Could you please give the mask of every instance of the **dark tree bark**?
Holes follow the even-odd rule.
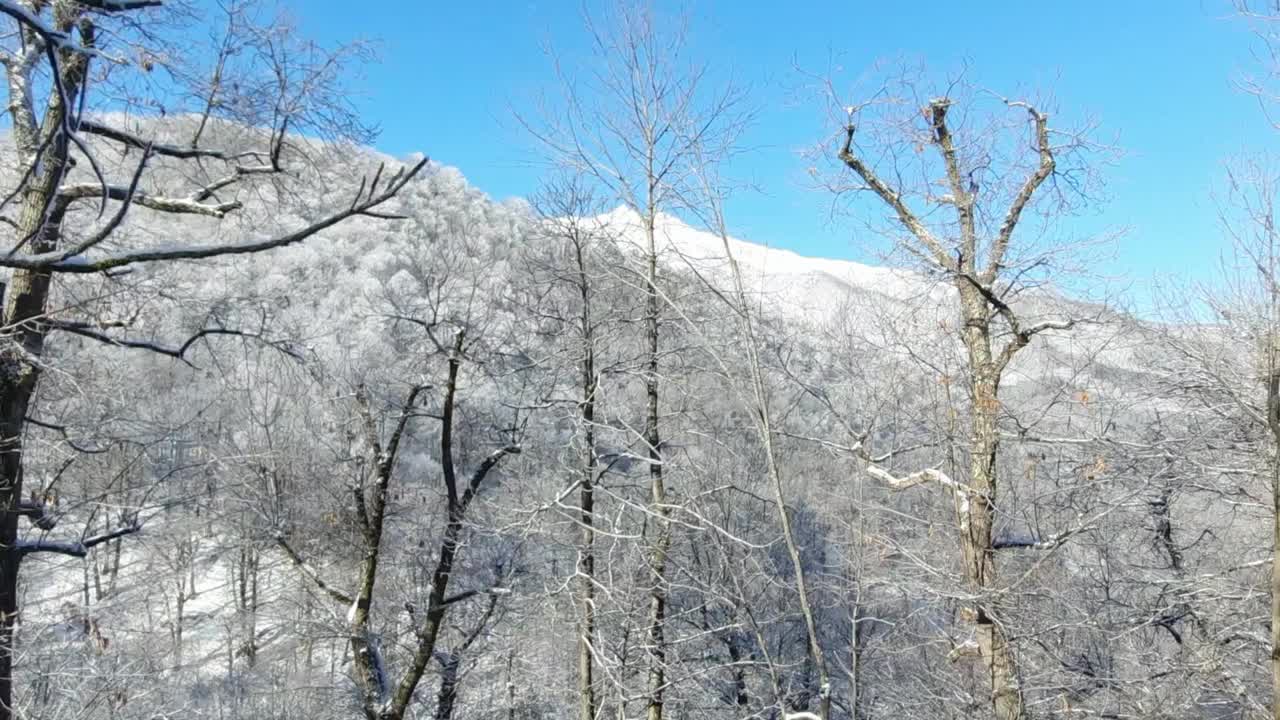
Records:
[[[651,588],[648,624],[648,720],[662,720],[664,712],[664,694],[666,687],[666,657],[667,563],[671,540],[670,512],[662,466],[660,419],[660,383],[659,368],[661,301],[658,288],[658,252],[656,237],[657,208],[654,201],[651,180],[649,200],[642,219],[646,241],[645,309],[646,363],[645,383],[646,415],[644,434],[648,452],[651,497],[650,504],[656,528],[649,559]]]
[[[458,332],[449,358],[439,437],[442,476],[447,498],[446,524],[432,573],[426,608],[412,610],[416,641],[411,662],[393,688],[390,682],[390,669],[386,667],[370,620],[383,548],[383,528],[396,462],[409,421],[414,417],[418,398],[428,387],[414,386],[404,401],[390,438],[383,444],[363,388],[357,393],[366,439],[372,451],[374,467],[372,487],[365,487],[362,480],[352,485],[352,493],[363,540],[362,557],[355,596],[349,596],[330,585],[290,545],[282,533],[276,540],[289,557],[325,594],[349,607],[349,638],[357,679],[362,695],[362,712],[368,720],[403,720],[428,665],[437,655],[437,646],[450,605],[483,594],[472,590],[449,597],[448,590],[461,548],[467,511],[491,471],[508,455],[521,453],[519,446],[507,446],[488,454],[463,485],[455,467],[454,431],[459,372],[463,362],[464,332]]]

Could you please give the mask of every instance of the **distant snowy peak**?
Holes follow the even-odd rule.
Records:
[[[893,304],[924,300],[931,305],[942,299],[938,294],[948,292],[947,288],[909,271],[867,265],[851,261],[809,257],[788,250],[770,247],[731,237],[727,244],[743,275],[744,282],[750,292],[762,294],[766,304],[789,315],[800,315],[812,321],[827,320],[855,297],[878,297]],[[672,214],[660,213],[655,224],[655,240],[659,254],[670,267],[688,266],[718,283],[730,282],[725,241],[717,234],[693,227]],[[645,245],[641,215],[628,208],[620,207],[595,219],[604,227],[640,249]]]
[[[806,257],[793,252],[729,237],[727,246],[742,271],[745,288],[759,310],[803,333],[816,328],[820,335],[851,333],[877,347],[900,347],[903,343],[930,348],[931,353],[960,352],[957,330],[959,322],[955,287],[914,272],[847,261]],[[1005,386],[1024,386],[1035,392],[1045,382],[1075,385],[1086,381],[1093,369],[1144,373],[1138,350],[1142,341],[1124,338],[1124,317],[1041,290],[1030,290],[1019,296],[1019,311],[1026,322],[1069,317],[1090,319],[1071,331],[1043,333],[1019,359],[1004,380]],[[660,214],[655,224],[655,241],[661,262],[673,272],[691,268],[707,281],[721,288],[732,287],[725,240],[715,233],[700,230],[669,214]],[[621,207],[593,218],[605,231],[636,252],[644,252],[646,244],[642,219],[636,212]],[[1007,342],[1007,333],[1000,333],[997,342]]]

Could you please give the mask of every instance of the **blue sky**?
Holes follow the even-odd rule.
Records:
[[[1229,16],[1228,0],[1150,0],[1054,2],[804,2],[689,0],[692,40],[698,54],[747,83],[762,111],[747,140],[755,149],[740,166],[763,188],[761,194],[739,198],[729,207],[732,232],[741,237],[814,255],[863,259],[851,222],[831,222],[828,197],[806,187],[801,151],[824,138],[824,110],[820,98],[796,89],[804,83],[792,68],[824,69],[832,57],[852,72],[883,58],[920,57],[934,69],[950,69],[967,62],[971,79],[997,91],[1052,87],[1062,107],[1094,117],[1126,153],[1118,165],[1106,171],[1110,201],[1087,225],[1126,230],[1117,248],[1116,270],[1141,284],[1156,276],[1187,273],[1207,278],[1223,247],[1211,194],[1231,156],[1274,149],[1280,135],[1267,125],[1255,102],[1231,84],[1254,66],[1248,31]],[[543,46],[547,41],[572,51],[583,46],[579,2],[525,2],[369,0],[355,13],[347,0],[291,0],[305,31],[326,40],[361,37],[381,42],[381,63],[365,69],[358,104],[382,127],[378,148],[397,155],[421,150],[438,161],[459,167],[471,182],[498,199],[535,191],[543,171],[510,113],[555,83]]]

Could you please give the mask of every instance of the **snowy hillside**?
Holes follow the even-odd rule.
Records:
[[[810,257],[730,236],[728,244],[760,313],[800,328],[836,336],[852,334],[873,345],[884,347],[906,344],[933,348],[933,353],[958,352],[955,289],[949,284],[908,270],[868,265],[852,261]],[[1046,383],[1081,383],[1085,376],[1109,371],[1127,373],[1145,370],[1136,352],[1143,342],[1136,336],[1121,337],[1121,331],[1134,320],[1120,314],[1038,290],[1024,293],[1016,304],[1024,323],[1073,318],[1081,322],[1069,331],[1043,333],[1018,358],[1007,379],[1008,385],[1031,382],[1030,392]],[[656,229],[660,257],[670,271],[693,271],[722,290],[732,286],[725,245],[720,235],[693,227],[673,215],[659,214]],[[620,237],[622,242],[641,252],[644,242],[640,217],[633,210],[619,208],[596,218],[600,225]]]
[[[553,253],[525,204],[493,202],[453,168],[433,164],[396,199],[401,222],[360,217],[272,253],[201,265],[139,266],[128,278],[144,289],[153,284],[195,308],[218,307],[217,322],[260,323],[303,359],[255,343],[198,345],[192,368],[144,354],[66,343],[59,346],[83,387],[60,389],[79,403],[65,410],[68,424],[94,427],[106,397],[119,397],[121,424],[159,428],[148,445],[132,429],[118,459],[137,489],[141,534],[80,558],[32,561],[24,582],[24,632],[61,639],[26,658],[32,677],[72,658],[86,667],[112,666],[136,691],[151,681],[174,688],[163,704],[193,702],[212,718],[222,697],[252,686],[254,697],[272,698],[267,682],[330,701],[342,717],[354,698],[347,605],[318,592],[273,540],[287,526],[297,548],[338,593],[353,593],[359,539],[349,502],[351,468],[368,449],[352,440],[355,382],[374,389],[374,411],[389,424],[408,377],[440,387],[446,362],[421,328],[447,341],[465,327],[471,354],[489,359],[464,367],[465,447],[458,459],[472,462],[509,431],[510,407],[535,407],[522,456],[503,465],[517,481],[485,491],[466,560],[455,586],[460,594],[511,581],[506,613],[533,619],[467,644],[469,628],[496,621],[480,603],[460,604],[444,642],[476,657],[466,671],[491,683],[514,682],[530,706],[555,700],[537,679],[569,649],[546,619],[544,588],[573,563],[541,535],[526,544],[527,513],[564,492],[566,455],[575,438],[562,401],[577,347],[561,345],[573,305],[541,307],[565,273],[542,266]],[[909,271],[802,255],[732,237],[728,242],[769,343],[799,349],[810,376],[839,407],[878,406],[889,393],[911,408],[964,371],[954,290],[947,282]],[[1098,412],[1119,401],[1141,366],[1133,352],[1138,339],[1119,340],[1123,317],[1039,292],[1017,298],[1028,318],[1070,316],[1098,320],[1065,332],[1040,335],[1005,376],[1008,404],[1062,409],[1059,399],[1088,394],[1064,413]],[[442,504],[435,423],[415,422],[399,463],[387,538],[384,598],[376,603],[374,623],[393,669],[407,666],[413,602],[422,602]],[[613,246],[594,256],[609,339],[599,343],[603,368],[596,448],[633,447],[639,397],[629,345],[637,335],[631,314],[638,293],[633,274],[617,271],[613,259],[645,248],[637,214],[619,209],[593,218]],[[689,494],[720,445],[746,438],[736,397],[690,358],[663,358],[664,372],[688,377],[663,390],[673,410],[668,442],[685,448],[671,469]],[[211,236],[243,238],[306,222],[349,197],[355,168],[370,168],[386,158],[370,151],[327,147],[299,177],[312,191],[287,196],[256,188],[235,216],[199,226]],[[723,292],[732,286],[723,239],[664,214],[656,226],[663,281],[684,290],[673,303],[707,303],[694,315],[728,347],[735,343],[730,315],[704,282]],[[129,337],[171,342],[212,321],[206,311],[187,314],[160,303],[143,307]],[[120,242],[147,244],[192,228],[139,212]],[[201,451],[190,465],[161,473],[154,457],[183,442]],[[804,406],[790,422],[838,437],[823,409]],[[58,535],[99,523],[87,505],[66,510]],[[518,645],[538,648],[524,668],[493,649]],[[527,567],[536,581],[503,576],[509,566]],[[921,432],[925,424],[902,420],[904,439]],[[605,502],[638,507],[625,489]],[[636,535],[632,519],[619,518],[616,533]],[[668,338],[697,336],[672,321]],[[487,683],[477,681],[466,690],[480,703]],[[753,540],[762,549],[775,541],[767,529]],[[520,373],[501,371],[506,358],[519,359]],[[613,467],[618,475],[641,472],[637,463]],[[747,469],[741,483],[751,489],[760,475]],[[751,451],[725,446],[726,459]],[[830,496],[814,495],[813,508],[829,504]],[[796,468],[808,462],[808,452],[796,451]]]
[[[749,290],[758,293],[763,307],[794,319],[820,323],[829,320],[841,310],[850,295],[866,295],[897,303],[912,303],[929,297],[941,302],[948,289],[909,271],[872,266],[850,261],[807,257],[788,250],[761,245],[730,236],[728,245],[741,270]],[[689,267],[726,288],[730,283],[725,244],[717,234],[693,227],[673,215],[660,213],[656,228],[659,252],[672,269]],[[629,209],[619,208],[598,218],[601,224],[619,232],[639,248],[643,237],[639,216]]]

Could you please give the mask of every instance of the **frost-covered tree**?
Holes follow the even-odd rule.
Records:
[[[349,49],[327,50],[298,40],[288,27],[274,21],[262,25],[250,5],[230,2],[208,21],[220,27],[208,52],[174,53],[171,48],[188,41],[163,3],[157,1],[7,0],[0,9],[7,22],[0,59],[6,79],[10,151],[3,202],[9,238],[2,266],[11,272],[3,289],[4,371],[0,383],[0,694],[0,717],[11,717],[16,710],[12,686],[19,569],[24,559],[38,552],[83,556],[92,548],[136,531],[141,518],[133,516],[117,527],[71,541],[29,536],[18,520],[26,516],[43,532],[53,520],[41,500],[43,488],[28,488],[26,446],[42,378],[59,334],[69,334],[113,344],[139,346],[179,358],[201,337],[241,333],[240,329],[215,324],[168,343],[131,340],[125,331],[131,320],[91,300],[66,303],[95,284],[109,289],[133,269],[158,263],[259,252],[299,242],[350,217],[374,215],[419,169],[381,173],[319,218],[275,234],[258,233],[243,237],[220,236],[214,223],[175,222],[171,237],[147,238],[128,231],[137,213],[218,220],[242,207],[241,194],[261,181],[281,177],[297,159],[285,133],[291,129],[335,138],[359,132],[359,122],[338,88],[343,66],[353,59]],[[130,111],[137,107],[182,115],[178,137],[134,120]],[[238,136],[227,137],[216,130],[228,121],[240,124]],[[37,427],[59,426],[47,418]]]
[[[1002,504],[1000,474],[1002,385],[1014,360],[1038,335],[1071,330],[1081,318],[1048,314],[1033,318],[1018,302],[1030,289],[1050,281],[1067,248],[1034,240],[1036,231],[1080,206],[1090,176],[1089,155],[1095,148],[1085,131],[1062,129],[1051,121],[1049,109],[1037,102],[987,97],[955,79],[924,101],[918,99],[928,90],[908,81],[893,81],[867,99],[844,107],[846,116],[835,156],[847,174],[831,184],[841,196],[877,201],[867,212],[889,220],[867,222],[893,238],[902,256],[914,259],[926,273],[945,282],[959,317],[956,331],[964,350],[964,410],[968,436],[962,444],[964,475],[958,480],[936,467],[897,477],[871,462],[867,471],[897,489],[929,484],[955,503],[967,590],[973,604],[964,610],[975,626],[974,647],[990,678],[991,702],[997,719],[1014,720],[1027,716],[1024,682],[1003,613],[1007,602],[1000,588],[997,523]],[[1065,527],[1055,535],[1009,546],[1053,550],[1082,527]]]

